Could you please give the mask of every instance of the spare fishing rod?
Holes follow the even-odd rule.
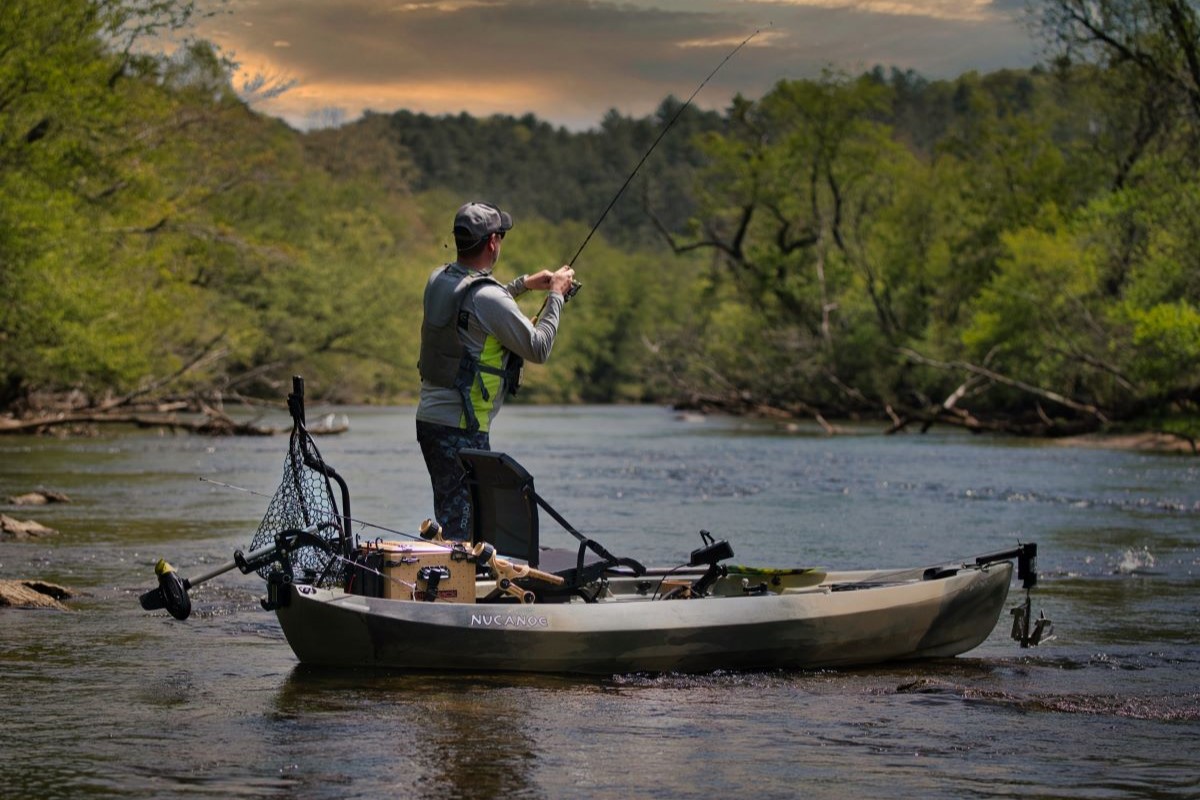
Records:
[[[576,261],[598,229],[651,154],[698,94],[726,63],[749,42],[760,33],[762,29],[756,29],[731,51],[724,58],[697,87],[664,127],[649,148],[641,158],[608,204],[568,263],[573,268]],[[574,296],[581,287],[581,283],[574,281],[564,300]]]

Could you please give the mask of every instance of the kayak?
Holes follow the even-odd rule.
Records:
[[[288,402],[294,424],[281,482],[246,554],[238,550],[230,563],[185,581],[162,559],[156,567],[159,586],[140,597],[143,609],[164,609],[181,621],[191,614],[189,589],[236,567],[245,574],[256,572],[267,582],[262,606],[275,613],[287,641],[301,663],[334,667],[483,672],[507,671],[597,674],[834,667],[960,655],[980,645],[996,628],[1015,575],[1025,590],[1024,602],[1013,609],[1013,636],[1024,648],[1049,639],[1053,625],[1042,615],[1033,620],[1030,593],[1037,580],[1035,542],[959,561],[914,568],[833,571],[820,568],[735,566],[733,546],[701,530],[702,545],[673,566],[647,568],[631,557],[618,557],[570,524],[535,490],[533,476],[506,453],[465,449],[458,454],[470,493],[471,533],[469,541],[446,540],[435,522],[427,519],[419,535],[393,531],[405,540],[362,539],[357,533],[367,524],[351,516],[349,483],[322,459],[304,423],[303,382],[297,377]],[[546,549],[540,539],[542,512],[578,541],[577,549]]]
[[[655,575],[609,577],[604,594],[594,602],[537,603],[529,604],[428,602],[360,596],[340,589],[291,584],[276,613],[288,643],[301,663],[329,666],[449,671],[509,671],[599,674],[830,667],[959,655],[978,646],[991,634],[1005,605],[1014,565],[1004,561],[929,569],[838,572],[815,570],[745,570],[731,566],[706,597],[670,600],[654,595]],[[770,572],[781,580],[762,580]]]

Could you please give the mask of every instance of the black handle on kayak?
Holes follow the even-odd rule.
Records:
[[[1002,561],[1017,560],[1017,576],[1022,582],[1023,588],[1030,589],[1037,584],[1036,560],[1037,556],[1037,544],[1032,542],[1019,545],[1017,548],[976,556],[975,565],[981,566]]]

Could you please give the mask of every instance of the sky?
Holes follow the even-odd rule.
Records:
[[[536,0],[210,0],[221,3],[221,12],[199,24],[197,34],[217,44],[240,65],[235,89],[258,77],[261,89],[243,92],[253,107],[303,130],[351,121],[367,110],[388,114],[401,109],[437,115],[465,112],[475,116],[531,114],[575,131],[595,127],[610,109],[634,118],[649,115],[670,94],[684,101],[746,37],[754,37],[718,71],[693,102],[701,108],[724,109],[736,94],[758,99],[780,80],[818,77],[824,67],[858,73],[878,65],[914,71],[929,79],[953,78],[965,72],[1029,67],[1039,59],[1036,44],[1022,23],[1025,0]]]

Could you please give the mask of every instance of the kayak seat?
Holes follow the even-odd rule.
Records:
[[[534,490],[534,477],[506,453],[465,448],[458,453],[465,472],[471,506],[472,545],[488,541],[502,556],[523,560],[531,567],[564,578],[563,586],[551,586],[544,581],[530,581],[531,587],[540,600],[566,600],[573,594],[588,600],[595,598],[585,590],[609,570],[619,568],[641,576],[646,569],[634,559],[616,557],[598,543],[576,530]],[[539,509],[543,510],[580,542],[577,550],[540,547]]]

